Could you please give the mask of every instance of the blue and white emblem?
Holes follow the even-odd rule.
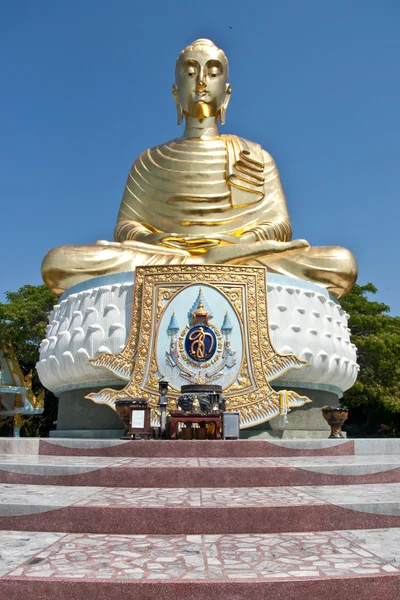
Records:
[[[204,286],[191,286],[178,294],[171,303],[170,310],[165,313],[160,328],[160,334],[162,334],[164,318],[170,315],[167,327],[164,329],[169,339],[168,348],[165,352],[161,367],[162,371],[177,388],[188,382],[195,383],[215,383],[226,385],[237,377],[237,373],[241,360],[241,350],[242,346],[240,326],[233,308],[226,297],[222,296],[215,288]],[[191,295],[191,308],[184,310],[183,299],[188,300]],[[202,287],[207,289],[207,298],[214,300],[211,307],[206,298]],[[232,337],[234,337],[238,351],[232,349]],[[182,315],[186,316],[186,324],[181,329]],[[159,336],[159,342],[165,338]],[[162,355],[160,351],[158,355],[161,360]],[[218,318],[220,326],[216,324]]]

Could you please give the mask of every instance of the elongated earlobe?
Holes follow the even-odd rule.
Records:
[[[178,89],[175,83],[174,83],[172,87],[172,91],[174,100],[177,110],[177,118],[178,116],[177,124],[179,125],[182,123],[183,119],[183,110],[179,100]]]
[[[226,95],[223,103],[221,106],[219,114],[221,125],[225,125],[226,116],[226,112],[228,104],[229,103],[232,91],[230,84],[227,84],[226,91]]]

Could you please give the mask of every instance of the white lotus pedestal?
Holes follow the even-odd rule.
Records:
[[[164,376],[172,385],[171,408],[182,384],[205,381],[222,385],[231,409],[241,412],[241,437],[329,437],[329,428],[321,415],[321,406],[336,405],[344,392],[352,386],[357,377],[356,348],[350,341],[348,316],[337,301],[323,288],[312,283],[265,272],[262,268],[232,267],[205,267],[197,274],[193,271],[202,267],[161,267],[164,279],[152,288],[142,273],[150,273],[149,268],[138,269],[137,275],[148,287],[143,295],[134,290],[134,273],[124,273],[92,279],[68,289],[53,309],[37,367],[41,382],[59,398],[57,430],[50,433],[56,437],[121,437],[121,422],[112,407],[114,402],[136,386],[153,407],[153,423],[157,418],[155,389],[158,379]],[[145,331],[148,339],[145,350],[139,343]],[[257,273],[258,283],[251,287],[252,272]],[[114,390],[113,394],[102,393],[105,387]],[[271,385],[274,391],[274,396],[268,396]],[[295,400],[306,396],[312,401]],[[236,274],[243,268],[244,278]],[[260,272],[265,283],[261,285]]]

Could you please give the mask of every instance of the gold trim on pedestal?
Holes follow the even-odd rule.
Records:
[[[97,403],[104,403],[114,408],[116,401],[123,398],[144,397],[152,408],[152,422],[158,421],[158,384],[160,372],[156,354],[158,332],[162,317],[171,302],[182,290],[195,284],[201,284],[213,287],[225,296],[235,312],[241,327],[243,345],[242,360],[237,378],[223,391],[227,405],[227,410],[239,412],[241,428],[249,427],[268,420],[280,414],[280,394],[274,391],[269,382],[278,377],[291,368],[300,368],[307,365],[307,361],[298,358],[293,354],[282,355],[276,352],[271,343],[268,324],[266,273],[265,267],[214,265],[138,266],[135,275],[131,328],[125,348],[119,354],[104,354],[88,361],[93,367],[105,368],[128,383],[120,392],[109,388],[85,396]],[[286,391],[287,407],[301,406],[311,400],[292,391]],[[180,390],[172,387],[167,410],[173,410]]]

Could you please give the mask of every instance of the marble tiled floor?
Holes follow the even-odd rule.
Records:
[[[115,457],[106,457],[66,456],[18,455],[0,455],[0,467],[11,465],[37,465],[46,466],[44,465],[55,466],[61,465],[68,466],[88,466],[105,467],[126,459],[122,459]]]
[[[27,456],[0,455],[0,471],[5,471],[22,474],[47,475],[69,475],[87,473],[118,464],[118,458],[98,457],[74,457],[52,456],[37,456],[39,455]]]
[[[201,489],[201,505],[210,507],[215,506],[221,507],[234,506],[280,506],[305,504],[307,505],[320,504],[324,504],[324,501],[320,500],[315,496],[310,495],[306,491],[298,490],[292,487],[252,487],[248,488],[206,488]]]
[[[0,484],[0,511],[2,505],[7,504],[22,505],[35,505],[40,504],[56,506],[69,506],[102,490],[100,487],[72,486],[67,487],[63,486],[43,485],[5,484]]]
[[[150,507],[154,506],[199,507],[284,506],[326,504],[333,504],[367,512],[385,514],[400,514],[400,483],[372,484],[337,486],[300,486],[220,488],[115,488],[106,487],[5,484],[0,484],[0,516],[9,516],[23,514],[31,514],[73,505],[78,506],[101,506]]]
[[[45,549],[50,547],[58,540],[66,535],[62,533],[34,532],[4,531],[0,531],[0,576],[14,569],[22,563],[30,560],[34,556]]]
[[[178,467],[189,466],[187,467],[199,466],[199,459],[194,457],[178,458],[165,457],[161,458],[123,457],[71,456],[57,456],[35,455],[31,456],[5,455],[0,455],[0,468],[5,468],[10,465],[20,465],[61,466],[92,466],[100,468],[116,465],[126,465],[144,467],[170,467],[174,466]],[[274,461],[276,459],[261,458],[255,460]],[[216,459],[219,460],[231,460],[229,459]]]
[[[87,498],[78,501],[76,505],[105,506],[109,505],[130,506],[201,506],[216,507],[239,506],[277,506],[283,504],[324,504],[325,502],[298,489],[279,487],[277,488],[158,488],[124,488],[105,488]]]
[[[84,506],[109,506],[132,507],[157,507],[161,506],[168,507],[197,507],[201,506],[201,490],[198,488],[104,488],[89,497],[79,500],[75,505]]]
[[[250,465],[254,466],[275,465],[302,466],[345,465],[384,464],[400,465],[400,457],[393,455],[355,455],[333,456],[267,457],[206,458],[188,457],[112,457],[90,456],[70,456],[22,455],[0,454],[0,466],[15,465],[39,465],[90,466],[104,467],[116,464],[139,466],[160,466],[165,465],[169,467],[174,466],[196,466],[215,467],[238,466],[242,467]]]
[[[319,456],[303,457],[245,458],[199,458],[199,466],[216,468],[221,467],[244,467],[248,468],[255,467],[289,467],[321,473],[332,474],[359,475],[374,473],[400,468],[400,458],[396,456],[378,456]]]
[[[329,474],[364,475],[363,474],[377,473],[394,469],[400,468],[400,457],[395,455],[350,455],[333,457],[335,456],[295,457],[279,458],[275,459],[282,465],[314,472]]]
[[[229,458],[161,458],[161,451],[158,458],[47,456],[0,456],[0,468],[2,481],[59,482],[65,485],[32,485],[0,482],[0,527],[18,528],[22,531],[0,530],[0,588],[19,600],[21,589],[38,590],[37,598],[45,588],[49,597],[68,597],[75,584],[82,597],[100,597],[108,588],[119,597],[119,585],[130,588],[153,588],[148,583],[160,581],[167,594],[186,587],[175,582],[196,582],[201,593],[216,584],[239,586],[262,583],[262,589],[277,585],[280,589],[292,587],[303,590],[302,598],[313,598],[312,590],[324,588],[327,599],[344,587],[371,585],[392,600],[396,597],[395,587],[400,580],[400,528],[288,533],[288,529],[314,529],[334,527],[377,527],[400,523],[398,518],[377,518],[375,514],[400,515],[400,483],[352,484],[353,481],[400,481],[397,473],[355,479],[351,476],[400,469],[400,456],[316,456]],[[341,478],[297,472],[286,467],[307,471],[347,475]],[[195,529],[190,526],[193,515],[208,524]],[[180,476],[171,479],[180,488],[164,487],[170,480],[168,469]],[[200,487],[202,481],[207,485],[256,485],[252,487]],[[138,486],[140,482],[160,487],[106,487],[132,484]],[[65,476],[100,470],[97,474],[72,478]],[[24,527],[35,529],[52,529],[51,533],[23,531]],[[252,472],[250,477],[237,477],[236,469]],[[129,523],[133,524],[129,531],[142,531],[147,534],[125,534]],[[208,531],[214,534],[187,535],[188,531]],[[173,527],[163,527],[166,515],[170,516]],[[171,535],[150,534],[150,531],[171,531]],[[392,591],[389,597],[383,593],[388,581]],[[249,533],[260,531],[278,530],[282,533]],[[323,482],[331,485],[302,485]],[[368,578],[357,583],[352,578]],[[223,470],[229,471],[231,476],[223,476]],[[214,525],[220,520],[228,525]]]
[[[388,484],[364,484],[346,485],[324,486],[293,486],[297,492],[303,492],[315,496],[324,501],[338,505],[356,503],[361,502],[365,503],[390,502],[396,502],[400,503],[400,483],[392,483]]]
[[[117,580],[126,579],[184,579],[247,579],[254,580],[314,578],[340,578],[372,574],[376,576],[399,572],[400,550],[400,529],[382,529],[370,531],[346,531],[240,535],[186,535],[166,536],[144,535],[40,534],[0,531],[0,546],[3,550],[3,557],[0,563],[0,572],[3,576],[28,578],[99,579]]]
[[[0,470],[5,470],[17,472],[24,472],[30,467],[34,468],[42,467],[50,473],[52,468],[64,468],[94,470],[102,468],[123,466],[132,467],[160,468],[183,467],[190,468],[195,467],[218,468],[236,467],[241,468],[284,466],[329,473],[337,469],[345,468],[349,472],[376,472],[393,469],[400,467],[400,457],[393,455],[382,455],[330,456],[288,457],[272,457],[202,458],[189,457],[175,458],[166,457],[162,458],[114,457],[50,456],[36,455],[30,456],[0,455]]]

